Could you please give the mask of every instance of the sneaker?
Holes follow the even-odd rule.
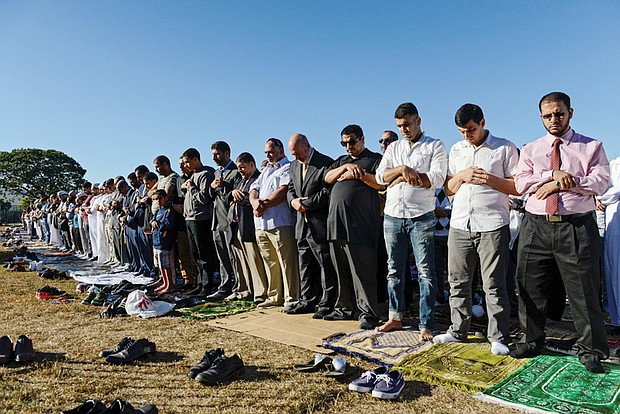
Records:
[[[13,344],[9,336],[4,335],[0,339],[0,364],[7,364],[13,360]]]
[[[34,351],[32,341],[29,337],[25,335],[21,335],[17,340],[15,344],[15,362],[29,362],[33,361],[34,357]]]
[[[90,305],[97,295],[98,294],[93,291],[91,291],[86,298],[84,298],[81,302],[81,304],[86,305]]]
[[[128,347],[133,343],[133,340],[129,336],[124,338],[117,344],[116,348],[108,350],[104,350],[100,351],[99,356],[102,357],[106,357],[110,355],[118,353],[122,351]]]
[[[90,304],[94,306],[100,306],[104,305],[106,301],[107,295],[105,292],[101,291],[100,291],[96,297],[96,298],[92,300]]]
[[[101,401],[89,399],[79,406],[75,408],[68,410],[62,411],[62,414],[81,414],[86,413],[91,414],[103,414],[109,411],[107,408]]]
[[[371,395],[374,397],[382,399],[397,399],[406,384],[400,370],[392,370],[385,374],[379,375],[377,377],[376,383]]]
[[[374,388],[376,382],[379,375],[387,374],[389,370],[386,366],[382,366],[371,371],[367,371],[363,373],[360,377],[352,382],[348,386],[349,390],[358,392],[362,393],[371,392]]]
[[[218,357],[224,355],[224,350],[218,347],[217,349],[205,352],[201,361],[192,367],[190,369],[187,375],[190,378],[195,379],[198,374],[205,371],[210,368]]]

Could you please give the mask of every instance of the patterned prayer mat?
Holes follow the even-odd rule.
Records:
[[[415,355],[411,355],[394,367],[410,378],[435,384],[448,386],[473,393],[481,391],[504,379],[526,364],[526,361],[514,359],[509,356],[499,356],[491,354],[489,342],[481,343],[443,343],[437,344]]]
[[[211,319],[238,314],[252,310],[256,308],[256,306],[253,301],[229,301],[231,302],[216,303],[208,302],[188,308],[180,309],[177,310],[183,317],[193,319]]]
[[[620,366],[607,363],[603,363],[606,374],[594,374],[587,372],[576,356],[556,356],[542,355],[531,360],[525,367],[508,378],[476,395],[478,399],[532,412],[581,413],[620,413]]]
[[[340,353],[356,356],[371,362],[390,367],[396,364],[408,355],[415,353],[431,345],[431,342],[422,340],[418,331],[408,330],[395,331],[382,333],[371,330],[365,330],[346,334],[337,334],[327,337],[322,346]]]

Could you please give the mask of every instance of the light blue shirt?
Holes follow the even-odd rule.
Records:
[[[267,164],[255,182],[251,185],[250,190],[257,190],[259,193],[259,198],[266,198],[277,189],[282,186],[288,186],[290,179],[290,162],[286,156],[272,164]],[[277,205],[267,208],[261,217],[254,216],[255,229],[260,230],[270,230],[279,227],[295,225],[296,219],[286,199]]]

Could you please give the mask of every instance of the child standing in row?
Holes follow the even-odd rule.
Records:
[[[159,189],[152,196],[152,200],[158,203],[159,207],[151,223],[153,243],[154,266],[159,269],[162,281],[162,285],[153,291],[156,295],[161,295],[172,291],[176,280],[174,261],[174,246],[176,239],[176,233],[174,219],[174,215],[170,207],[165,207],[167,203],[168,198],[165,190]]]

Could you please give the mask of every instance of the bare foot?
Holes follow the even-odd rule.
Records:
[[[396,330],[401,330],[403,326],[402,321],[393,320],[389,320],[389,321],[382,325],[375,328],[375,332],[388,332]]]
[[[430,341],[432,340],[434,336],[432,332],[429,329],[423,328],[420,330],[420,334],[422,338],[422,340],[426,341]]]

